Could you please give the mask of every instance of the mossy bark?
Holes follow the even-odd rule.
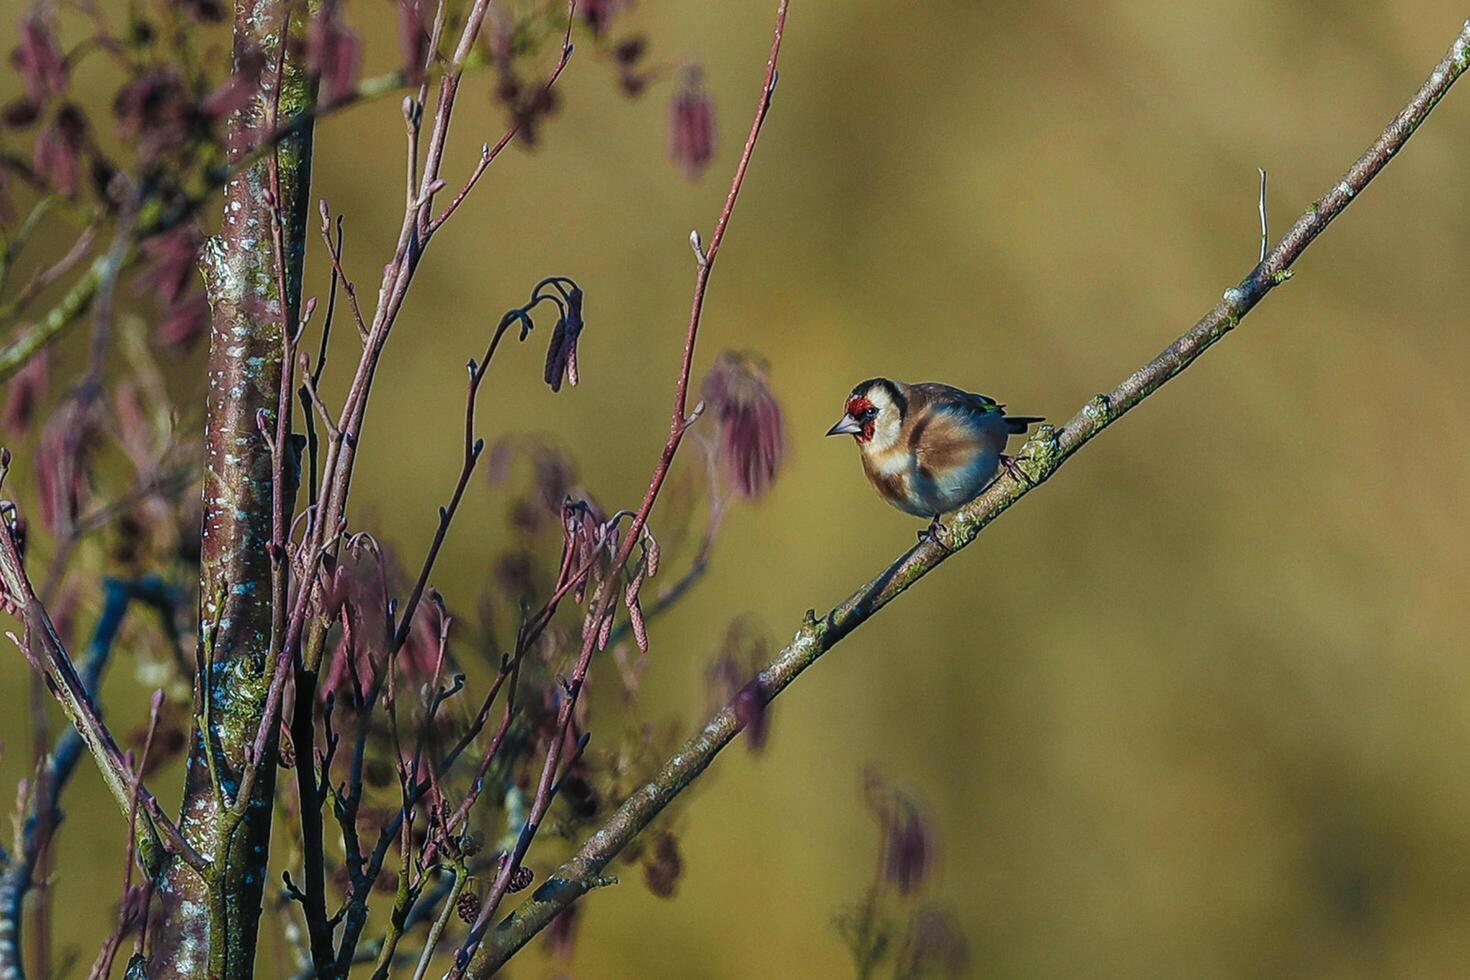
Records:
[[[287,295],[278,295],[269,189],[269,162],[264,158],[239,172],[226,186],[220,232],[207,244],[202,262],[212,314],[208,368],[200,617],[201,662],[208,663],[197,682],[196,703],[202,707],[193,730],[181,819],[183,832],[195,848],[215,862],[205,877],[175,861],[164,877],[149,973],[150,977],[251,977],[265,881],[275,781],[275,733],[253,786],[243,821],[222,841],[230,817],[218,801],[207,754],[212,741],[218,778],[227,798],[233,797],[243,772],[245,751],[259,729],[270,681],[272,464],[269,446],[256,421],[262,411],[274,426],[282,374],[282,323],[295,321],[300,302],[313,130],[309,123],[281,142],[278,151]],[[277,53],[282,34],[279,0],[237,0],[234,13],[234,62],[237,68],[259,50],[266,64],[256,98],[230,120],[230,157],[239,160],[271,129]],[[278,100],[281,123],[309,107],[316,93],[299,54],[288,45]],[[304,38],[304,10],[288,27],[291,38]],[[209,733],[201,721],[206,702]]]

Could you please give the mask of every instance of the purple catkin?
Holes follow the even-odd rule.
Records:
[[[715,116],[712,100],[702,84],[702,71],[697,67],[692,67],[685,72],[684,80],[670,103],[668,127],[668,152],[671,159],[681,170],[686,178],[693,180],[701,175],[713,158],[715,150]]]
[[[20,43],[12,52],[11,61],[26,88],[28,101],[33,105],[42,106],[48,97],[59,93],[65,88],[67,81],[65,62],[48,26],[38,12],[34,11],[25,17],[20,26]]]
[[[201,290],[184,297],[169,306],[159,324],[155,336],[160,345],[171,351],[180,352],[190,350],[203,334],[208,322],[209,307],[205,294]]]
[[[398,22],[400,45],[406,79],[411,86],[419,85],[424,79],[425,61],[429,40],[426,28],[422,0],[398,0],[399,18]]]
[[[914,806],[900,799],[895,801],[886,823],[884,849],[884,874],[886,879],[896,885],[903,894],[912,894],[929,875],[934,865],[935,849],[933,831]]]
[[[75,198],[79,185],[79,158],[81,147],[72,130],[58,121],[41,130],[34,144],[32,162],[35,170],[56,192],[67,198]]]
[[[190,225],[183,225],[146,239],[140,246],[148,264],[134,280],[134,288],[139,293],[149,293],[165,304],[172,304],[181,297],[192,284],[198,281],[197,263],[201,242],[197,228]]]
[[[764,364],[755,355],[723,352],[703,383],[704,397],[719,423],[719,458],[722,469],[738,494],[749,500],[759,499],[772,486],[785,454],[782,412],[769,386]]]
[[[362,58],[362,46],[360,38],[342,25],[338,4],[323,6],[312,22],[308,40],[308,63],[311,69],[320,79],[323,97],[329,103],[349,96],[356,86]]]
[[[3,430],[10,438],[21,439],[28,432],[34,420],[37,406],[44,398],[49,388],[50,372],[50,352],[43,349],[35,354],[14,376],[8,384],[3,413]]]

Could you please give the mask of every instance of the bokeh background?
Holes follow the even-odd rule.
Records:
[[[676,811],[686,870],[672,902],[630,881],[585,901],[577,952],[568,967],[532,952],[515,976],[642,977],[843,977],[853,969],[831,920],[867,887],[877,847],[876,824],[861,804],[860,772],[870,766],[926,801],[943,850],[930,897],[949,906],[967,932],[974,974],[1001,977],[1451,977],[1470,965],[1470,529],[1470,446],[1463,421],[1470,263],[1470,94],[1455,91],[1387,172],[1307,254],[1294,278],[1199,364],[1098,441],[975,543],[838,647],[776,702],[766,751],[729,750]],[[680,608],[655,622],[642,710],[691,730],[704,713],[704,670],[733,615],[750,614],[781,643],[808,609],[833,606],[910,544],[919,525],[875,498],[847,441],[822,439],[851,384],[870,375],[951,382],[1060,421],[1168,344],[1256,261],[1256,167],[1268,169],[1274,231],[1337,180],[1439,59],[1467,13],[1453,2],[1041,2],[793,0],[776,99],[710,292],[696,370],[726,347],[761,351],[785,410],[791,457],[765,502],[732,510],[708,575]],[[720,120],[720,153],[703,180],[687,183],[665,157],[667,81],[636,101],[618,92],[610,66],[578,50],[537,149],[506,154],[429,253],[381,373],[355,492],[359,514],[414,554],[456,473],[464,364],[496,317],[544,273],[573,274],[589,293],[581,387],[553,398],[538,381],[537,350],[508,350],[481,405],[482,430],[556,432],[600,500],[635,502],[661,445],[693,279],[688,230],[711,229],[757,95],[775,3],[639,0],[618,30],[647,32],[655,59],[700,62]],[[387,103],[347,112],[320,125],[314,193],[348,215],[350,267],[367,297],[395,236],[402,191],[399,110]],[[95,773],[85,765],[70,794],[57,880],[59,937],[90,956],[114,900],[119,829]],[[478,482],[436,576],[449,601],[479,593],[505,519]],[[504,125],[485,81],[462,99],[447,173],[461,174]],[[5,711],[0,787],[24,776],[25,715]],[[396,50],[387,6],[353,7],[374,61]],[[26,668],[14,652],[0,659],[0,688],[22,692]],[[144,690],[122,669],[108,687],[118,704],[140,703]],[[325,272],[315,254],[309,292],[324,292]],[[21,5],[5,4],[0,23],[10,37]]]

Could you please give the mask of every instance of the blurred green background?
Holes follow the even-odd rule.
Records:
[[[1297,275],[1210,355],[1081,455],[980,540],[842,644],[777,702],[767,751],[729,750],[677,810],[686,868],[675,901],[654,898],[636,879],[585,900],[576,956],[566,968],[535,952],[512,968],[517,977],[842,977],[852,972],[831,918],[862,895],[876,854],[876,825],[860,803],[859,772],[870,764],[929,803],[943,850],[933,892],[964,924],[976,975],[1007,977],[1464,977],[1470,958],[1470,580],[1466,563],[1470,454],[1462,412],[1470,277],[1470,92],[1455,92],[1381,178],[1298,264]],[[1063,420],[1179,335],[1256,261],[1256,167],[1268,169],[1274,233],[1335,182],[1439,60],[1467,13],[1452,2],[1045,2],[793,0],[775,103],[710,291],[696,371],[727,347],[762,351],[785,409],[791,457],[767,501],[733,509],[708,576],[677,610],[655,622],[642,710],[691,729],[704,715],[704,668],[734,614],[751,613],[783,643],[808,607],[830,608],[909,545],[920,525],[875,498],[847,441],[822,439],[853,382],[872,375],[943,381],[989,393],[1019,412]],[[355,491],[357,515],[416,555],[456,474],[464,359],[481,351],[486,329],[543,274],[572,274],[589,294],[580,387],[553,398],[539,381],[540,344],[505,352],[480,407],[483,432],[552,431],[578,458],[588,488],[615,507],[637,501],[662,443],[693,276],[688,230],[710,231],[756,99],[775,3],[643,0],[618,20],[618,32],[647,31],[654,58],[702,62],[720,121],[720,154],[701,182],[686,183],[664,156],[667,81],[634,102],[618,93],[611,68],[581,48],[560,84],[562,106],[533,153],[508,152],[428,253],[379,379]],[[349,266],[367,299],[396,234],[402,191],[401,122],[392,101],[338,115],[319,126],[314,193],[347,215]],[[121,831],[91,767],[72,786],[59,857],[57,934],[90,958],[114,899]],[[450,603],[478,595],[505,524],[490,492],[477,481],[436,576]],[[446,173],[455,180],[504,126],[484,75],[462,97]],[[25,775],[25,718],[0,716],[0,787]],[[352,7],[375,62],[396,51],[387,6]],[[23,691],[25,667],[13,650],[0,661],[2,688]],[[144,695],[124,668],[108,687],[124,703]],[[317,249],[308,292],[326,291]]]

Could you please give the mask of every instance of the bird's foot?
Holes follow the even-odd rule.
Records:
[[[1005,454],[1001,454],[1000,459],[1001,465],[1013,480],[1029,488],[1034,487],[1035,482],[1020,465],[1018,457]]]
[[[948,551],[950,549],[941,536],[948,536],[948,530],[940,520],[940,515],[935,515],[929,525],[922,531],[918,532],[918,539],[920,543],[930,542]]]

